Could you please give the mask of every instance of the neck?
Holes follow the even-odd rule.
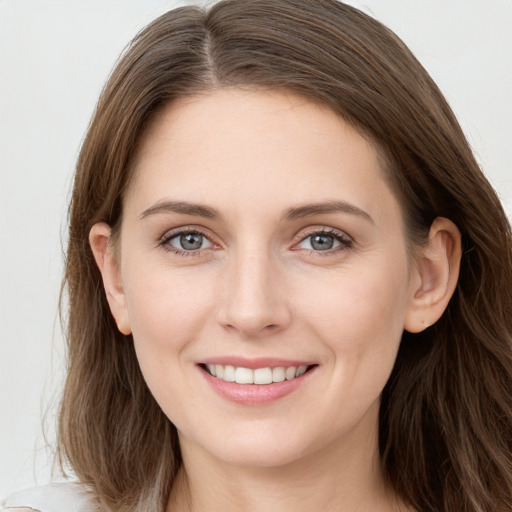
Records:
[[[183,464],[172,491],[167,512],[201,512],[207,510],[211,512],[231,512],[243,510],[253,512],[291,512],[317,510],[344,512],[402,512],[406,510],[385,485],[379,461],[376,429],[362,440],[360,429],[352,438],[327,447],[323,450],[282,465],[271,467],[246,467],[234,466],[214,458],[195,444],[181,437]]]

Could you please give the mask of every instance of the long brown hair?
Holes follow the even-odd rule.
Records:
[[[224,0],[206,10],[194,7],[178,8],[160,17],[139,34],[116,67],[101,96],[78,160],[70,211],[70,226],[65,279],[69,307],[68,318],[69,367],[59,421],[59,453],[84,483],[91,484],[103,507],[118,510],[163,510],[181,462],[176,430],[154,401],[141,375],[131,339],[119,333],[111,315],[87,238],[93,223],[104,221],[117,229],[122,219],[123,195],[130,182],[132,162],[142,133],[157,111],[177,98],[227,86],[288,90],[328,106],[376,144],[385,160],[389,179],[402,205],[411,241],[422,243],[435,217],[449,217],[462,232],[463,254],[459,284],[443,318],[421,334],[404,333],[396,364],[382,395],[379,432],[382,469],[391,487],[404,501],[422,512],[474,512],[512,510],[512,247],[510,227],[497,196],[481,172],[453,114],[435,83],[398,37],[380,23],[349,6],[333,0]]]

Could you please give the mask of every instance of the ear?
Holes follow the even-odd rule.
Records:
[[[89,236],[89,242],[97,265],[101,273],[106,296],[113,316],[121,333],[127,335],[131,334],[131,330],[124,291],[122,285],[119,265],[114,253],[111,241],[111,229],[109,225],[105,223],[97,223],[91,229]]]
[[[414,270],[415,276],[411,281],[413,284],[404,325],[405,330],[414,333],[420,332],[432,325],[442,316],[453,294],[457,284],[459,274],[461,254],[461,235],[456,225],[448,219],[440,217],[435,219],[431,227],[427,244],[417,251],[416,266]]]

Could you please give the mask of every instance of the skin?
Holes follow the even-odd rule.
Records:
[[[110,229],[105,223],[93,226],[90,242],[102,274],[109,303],[120,330],[133,338],[142,372],[156,400],[178,429],[184,464],[170,498],[168,510],[253,511],[367,511],[406,510],[384,485],[378,462],[378,412],[381,392],[393,368],[403,329],[417,332],[434,323],[444,311],[456,284],[460,254],[460,234],[448,219],[435,220],[428,245],[413,250],[406,237],[400,204],[387,183],[374,146],[328,109],[284,93],[226,89],[177,101],[162,111],[146,133],[136,159],[135,176],[126,198],[120,237],[115,248],[109,241]],[[313,362],[316,366],[297,390],[272,403],[256,406],[233,403],[213,392],[197,363],[218,356],[275,357]],[[204,206],[217,212],[215,218],[195,210],[176,212],[161,204],[170,201]],[[180,243],[180,232],[201,232],[201,249],[185,251]],[[334,247],[320,251],[311,236],[317,234]],[[311,204],[324,204],[324,211],[297,209]],[[334,202],[343,202],[342,209],[331,209]]]

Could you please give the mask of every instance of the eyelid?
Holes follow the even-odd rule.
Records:
[[[190,236],[196,237],[201,240],[201,246],[205,243],[208,244],[204,247],[201,247],[197,249],[183,249],[186,252],[197,252],[213,246],[213,243],[206,236],[201,233],[193,231],[187,231],[183,233],[178,233],[173,235],[167,239],[167,243],[171,246],[181,251],[182,249],[173,243],[177,241],[182,244],[182,238]]]
[[[214,237],[209,230],[201,226],[193,225],[186,225],[166,230],[157,240],[157,244],[168,251],[180,255],[199,255],[206,251],[218,248],[220,244],[216,242]],[[184,234],[188,234],[188,233],[200,235],[207,239],[212,244],[208,247],[201,249],[185,251],[173,246],[168,243],[170,240]]]
[[[353,238],[344,231],[332,227],[324,226],[312,226],[303,230],[302,230],[294,237],[294,241],[292,246],[292,250],[303,250],[325,255],[352,248],[355,242]],[[313,235],[326,235],[334,237],[338,241],[340,242],[340,246],[323,251],[316,251],[308,249],[303,249],[296,247],[302,242]]]
[[[200,234],[204,236],[214,243],[211,239],[216,237],[209,229],[202,226],[193,224],[187,224],[165,230],[162,235],[157,238],[157,242],[162,242],[167,240],[179,234],[188,233],[195,233]]]
[[[210,250],[214,250],[223,246],[216,239],[217,237],[208,229],[202,226],[194,225],[184,225],[178,227],[166,230],[157,240],[158,245],[171,252],[184,255],[198,255]],[[295,235],[292,243],[291,250],[299,251],[300,250],[312,252],[326,255],[352,248],[355,242],[353,238],[344,231],[330,226],[318,225],[302,229]],[[203,249],[185,251],[168,244],[169,240],[185,233],[192,233],[200,235],[206,238],[212,245]],[[313,235],[325,235],[332,236],[341,243],[338,247],[322,251],[298,248],[297,245]]]

